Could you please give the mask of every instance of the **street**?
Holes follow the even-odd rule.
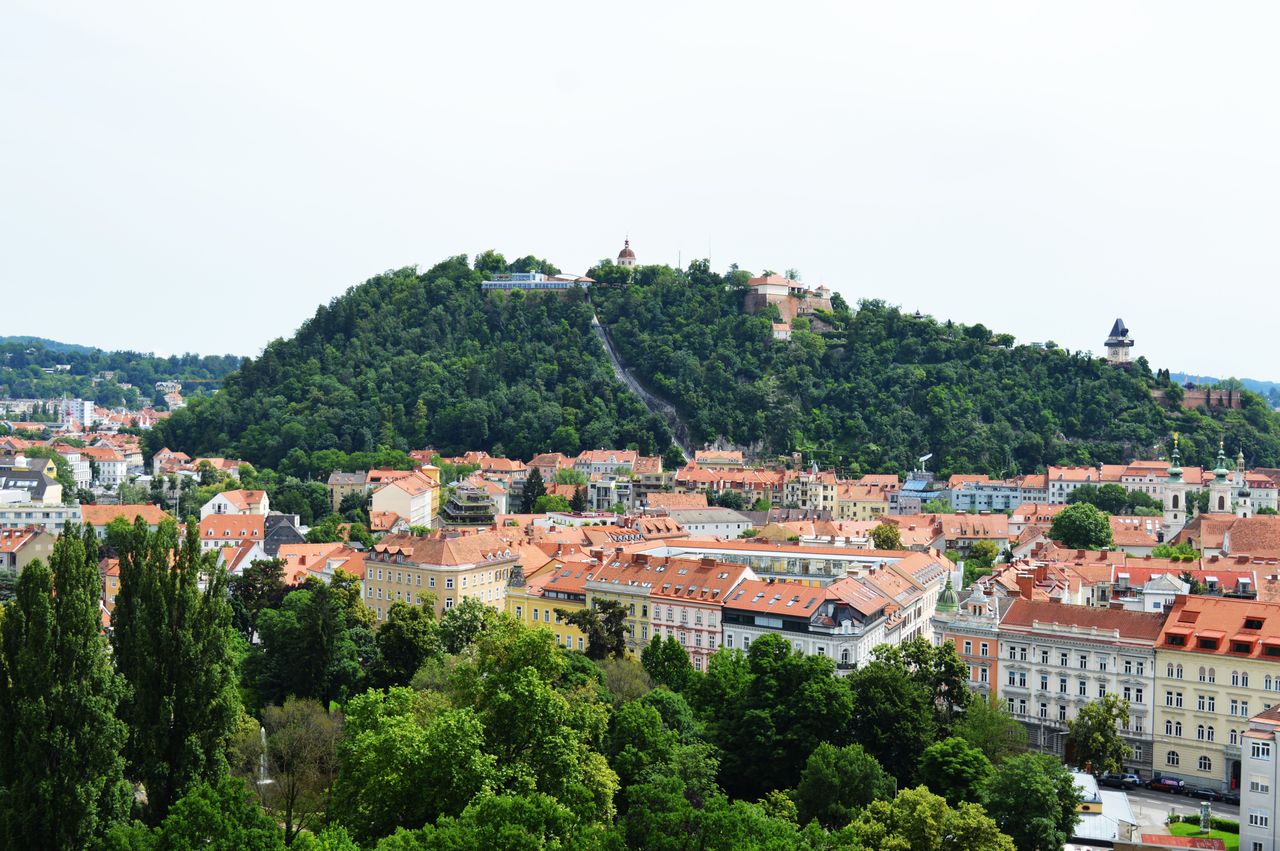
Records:
[[[1172,809],[1181,814],[1199,813],[1201,799],[1139,788],[1127,791],[1131,802],[1136,811],[1140,806],[1146,813],[1153,813],[1157,810],[1166,815]],[[1239,806],[1214,801],[1210,802],[1213,815],[1239,821]]]

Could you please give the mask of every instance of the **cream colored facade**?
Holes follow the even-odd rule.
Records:
[[[1253,659],[1157,649],[1156,656],[1156,684],[1153,735],[1153,770],[1215,788],[1238,789],[1241,773],[1241,748],[1243,732],[1248,728],[1250,716],[1280,702],[1280,659]]]
[[[366,560],[362,592],[363,603],[373,611],[379,620],[384,620],[394,602],[420,603],[431,594],[437,617],[470,596],[500,611],[505,610],[506,589],[511,572],[518,562],[518,556],[503,544],[494,544],[481,551],[475,546],[460,546],[461,557],[457,557],[439,541],[430,542],[435,546],[422,547],[428,555],[414,554],[411,534],[384,538]],[[399,545],[406,541],[411,542],[406,546]]]

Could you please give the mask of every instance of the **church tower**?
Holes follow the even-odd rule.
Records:
[[[635,252],[630,247],[629,238],[624,240],[624,248],[619,252],[616,263],[620,266],[625,267],[634,267],[636,262]]]
[[[1252,503],[1252,496],[1247,484],[1245,472],[1245,461],[1242,448],[1238,452],[1232,478],[1235,497],[1235,513],[1240,517],[1248,517],[1255,513]]]
[[[1162,529],[1164,542],[1168,542],[1185,526],[1190,514],[1186,504],[1187,483],[1183,480],[1178,443],[1179,437],[1176,432],[1173,436],[1173,446],[1164,491],[1164,507]]]
[[[1210,501],[1209,510],[1213,513],[1231,513],[1233,509],[1232,490],[1223,443],[1221,440],[1215,467],[1213,471],[1214,478],[1210,486]]]

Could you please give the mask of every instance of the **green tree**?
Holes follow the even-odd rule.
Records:
[[[917,773],[921,781],[937,794],[941,794],[952,807],[963,801],[979,802],[986,782],[992,773],[992,763],[982,751],[971,745],[963,738],[951,737],[930,745],[922,755]]]
[[[1011,837],[1019,851],[1060,851],[1071,836],[1078,820],[1077,807],[1080,801],[1080,794],[1069,771],[1051,754],[1025,753],[1010,758],[996,768],[985,789],[985,807],[1002,831]]]
[[[1070,505],[1054,516],[1050,531],[1050,537],[1069,549],[1095,549],[1110,546],[1113,540],[1111,527],[1107,515],[1091,504],[1085,503]]]
[[[949,501],[939,498],[935,498],[927,501],[921,505],[921,513],[928,514],[953,514],[957,512]]]
[[[687,686],[694,675],[689,656],[683,645],[673,636],[662,637],[656,634],[649,644],[641,650],[641,663],[654,682],[676,691],[683,691]]]
[[[547,491],[539,468],[533,468],[529,473],[521,492],[520,513],[525,514],[537,513],[535,507],[539,498],[546,496]]]
[[[945,727],[958,712],[962,712],[970,703],[973,695],[968,687],[969,669],[957,653],[951,641],[936,647],[924,637],[917,637],[898,645],[880,645],[872,650],[873,660],[889,665],[927,690],[938,713],[938,719]]]
[[[262,722],[266,735],[266,768],[270,782],[257,785],[265,807],[283,825],[285,842],[291,845],[302,830],[314,828],[320,824],[328,808],[330,791],[336,779],[338,764],[337,750],[342,728],[342,720],[311,699],[288,698],[282,707],[265,707]]]
[[[610,657],[623,657],[626,651],[626,633],[630,630],[626,623],[627,612],[622,604],[611,600],[598,600],[592,606],[576,611],[556,609],[556,614],[569,624],[579,629],[587,638],[586,654],[590,659],[600,660]]]
[[[227,745],[241,711],[226,570],[216,564],[216,552],[202,551],[196,522],[189,521],[185,538],[179,541],[176,524],[166,519],[154,533],[140,517],[132,527],[118,519],[108,529],[108,542],[119,558],[121,586],[112,617],[112,642],[116,664],[131,688],[120,712],[131,730],[126,750],[131,774],[142,782],[148,796],[144,816],[150,824],[160,823],[174,801],[196,782],[215,782],[227,773]]]
[[[408,685],[413,676],[427,659],[442,653],[441,626],[435,619],[433,598],[414,606],[400,600],[392,604],[386,618],[378,628],[376,638],[378,651],[376,679],[384,686]],[[458,639],[456,618],[451,621],[453,639]]]
[[[569,512],[573,510],[571,502],[564,497],[559,495],[544,495],[539,497],[534,504],[533,509],[531,513],[542,514],[553,512]]]
[[[636,701],[625,702],[612,716],[606,739],[604,752],[624,788],[638,781],[652,766],[665,764],[671,759],[678,742],[678,736],[665,726],[661,715],[655,707]]]
[[[26,565],[18,581],[17,597],[0,612],[0,844],[10,848],[81,849],[127,813],[133,796],[124,776],[123,748],[128,730],[116,715],[125,688],[122,678],[114,672],[101,631],[96,541],[91,530],[82,533],[70,524],[55,544],[48,566],[39,558]]]
[[[927,687],[905,675],[901,667],[881,661],[873,661],[845,678],[854,702],[853,717],[857,719],[853,732],[854,739],[860,744],[903,784],[911,780],[922,753],[934,740],[936,735],[936,713],[931,693]]]
[[[111,851],[169,851],[173,849],[206,849],[210,851],[282,851],[285,847],[281,829],[254,801],[244,781],[238,778],[225,777],[214,784],[201,782],[192,787],[184,796],[175,802],[159,825],[150,830],[138,824],[115,828],[102,844]]]
[[[459,653],[472,644],[481,633],[493,626],[497,613],[474,597],[466,597],[457,605],[445,611],[440,623],[439,634],[444,652],[451,654]]]
[[[285,593],[284,574],[284,561],[279,559],[255,559],[238,574],[229,579],[229,591],[235,625],[249,642],[255,640],[259,616],[264,609],[278,607]]]
[[[999,764],[1009,757],[1025,751],[1027,747],[1027,729],[1009,713],[1003,702],[993,693],[985,700],[973,700],[953,726],[953,734],[983,752],[992,763]]]
[[[485,731],[481,720],[472,709],[439,709],[432,706],[429,695],[394,687],[387,692],[369,691],[350,700],[345,712],[346,732],[339,749],[341,769],[333,797],[333,809],[339,820],[359,842],[368,843],[393,832],[397,827],[418,829],[442,815],[456,815],[480,792],[493,784],[497,768],[495,757],[485,752]]]
[[[802,824],[815,819],[829,830],[847,825],[858,811],[874,800],[892,799],[895,789],[895,781],[869,753],[856,743],[842,748],[823,742],[810,755],[801,774],[795,797],[799,818]]]
[[[846,684],[835,677],[831,658],[802,655],[780,636],[771,634],[755,639],[746,655],[745,671],[737,670],[731,654],[713,656],[705,679],[714,681],[700,694],[699,711],[709,722],[709,736],[724,754],[721,783],[737,798],[755,799],[773,789],[795,787],[807,756],[823,741],[847,741],[855,714],[854,701]]]
[[[572,811],[550,796],[534,793],[530,794],[485,794],[478,797],[456,818],[447,816],[417,832],[401,832],[380,842],[375,851],[439,851],[469,849],[485,849],[489,851],[559,851],[563,849],[599,849],[602,827],[579,820]]]
[[[582,471],[572,467],[564,467],[556,470],[553,477],[554,484],[585,486],[588,482],[587,476]]]
[[[731,509],[737,511],[742,511],[745,507],[745,499],[742,493],[736,490],[725,490],[716,495],[710,502],[714,505]]]
[[[587,495],[585,486],[579,486],[574,490],[574,495],[570,502],[570,511],[579,514],[584,513],[587,509]]]
[[[885,523],[881,523],[872,529],[870,533],[871,542],[876,550],[903,550],[900,532],[896,525]]]
[[[991,568],[999,554],[999,548],[995,542],[988,540],[978,540],[970,547],[965,563],[966,569],[972,561],[975,568]]]
[[[1015,846],[1010,836],[1004,834],[978,804],[964,802],[953,808],[943,799],[922,786],[916,789],[902,789],[892,801],[875,800],[861,811],[850,826],[831,837],[841,847],[851,840],[860,842],[864,848],[880,851],[934,851],[941,848],[950,851],[1014,851]]]
[[[1094,773],[1110,772],[1117,773],[1122,772],[1124,762],[1132,757],[1133,751],[1122,739],[1119,732],[1120,726],[1129,719],[1130,703],[1113,693],[1082,706],[1074,719],[1068,722],[1068,742],[1075,756],[1076,763],[1082,766],[1091,765]]]
[[[288,696],[313,697],[327,705],[331,701],[344,699],[358,690],[363,678],[360,651],[364,639],[375,640],[353,610],[362,606],[339,579],[339,570],[330,583],[310,582],[304,587],[287,594],[279,608],[264,610],[259,617],[260,647],[246,662],[246,676],[263,702],[281,704]]]
[[[1152,553],[1153,558],[1165,558],[1177,561],[1194,561],[1200,558],[1201,554],[1189,541],[1184,541],[1176,545],[1160,544],[1153,548]]]

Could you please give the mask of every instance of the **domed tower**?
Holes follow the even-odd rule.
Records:
[[[1229,513],[1233,511],[1231,486],[1223,442],[1221,441],[1213,472],[1214,478],[1210,486],[1210,511],[1214,513]]]
[[[1254,509],[1252,503],[1252,495],[1247,485],[1244,454],[1242,448],[1238,452],[1232,478],[1236,503],[1234,512],[1241,517],[1248,517],[1254,514]]]
[[[624,247],[619,253],[617,259],[617,265],[625,267],[634,267],[636,263],[636,257],[634,252],[630,247],[629,238],[624,240]]]
[[[1164,491],[1164,507],[1162,528],[1163,541],[1167,542],[1183,528],[1189,518],[1190,512],[1186,504],[1187,483],[1183,480],[1178,443],[1179,437],[1176,432],[1173,436],[1173,446]]]
[[[1117,318],[1105,343],[1107,350],[1107,361],[1114,365],[1127,365],[1130,361],[1130,350],[1134,344],[1129,332],[1122,319]]]

